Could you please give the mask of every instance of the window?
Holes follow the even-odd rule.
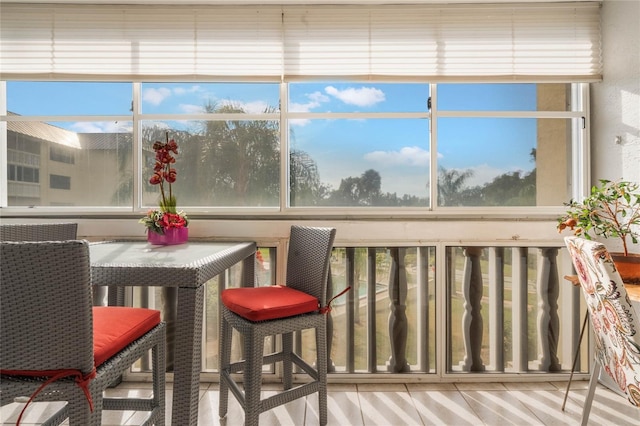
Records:
[[[8,166],[8,180],[11,181],[33,183],[39,183],[39,169],[35,168],[10,164]]]
[[[585,115],[577,101],[573,100],[570,84],[444,84],[438,86],[437,102],[438,180],[438,206],[556,206],[571,198],[572,141],[580,136],[575,130]]]
[[[65,176],[57,175],[52,174],[51,176],[50,174],[50,188],[55,189],[60,189],[67,190],[71,189],[71,179],[69,176]]]
[[[9,131],[9,135],[14,136],[7,139],[7,146],[9,150],[18,151],[25,153],[40,155],[40,143],[36,140],[28,135],[17,131],[10,132]],[[8,125],[9,129],[12,130],[19,126],[14,126]]]
[[[43,174],[70,175],[75,183],[66,200],[7,198],[9,207],[65,205],[115,207],[138,212],[157,203],[157,190],[146,183],[153,163],[151,145],[169,134],[179,143],[177,192],[179,204],[193,213],[226,210],[231,214],[245,214],[249,210],[274,215],[323,209],[344,214],[400,208],[399,214],[422,214],[432,210],[444,212],[460,207],[478,208],[556,206],[573,194],[574,179],[582,179],[587,146],[586,84],[603,80],[599,2],[484,4],[450,4],[236,5],[225,1],[219,5],[161,5],[150,9],[144,5],[12,4],[3,6],[0,74],[8,81],[0,85],[0,105],[6,106],[7,140],[21,139],[31,146],[21,161],[38,162]],[[8,150],[22,150],[8,143]]]
[[[167,135],[179,145],[176,163],[178,177],[173,187],[179,198],[179,206],[204,207],[278,207],[280,198],[280,144],[279,85],[270,83],[261,84],[251,83],[142,83],[141,88],[141,110],[142,148],[145,160],[142,174],[146,182],[153,172],[154,162],[152,146],[156,140],[165,141]],[[157,202],[157,187],[145,183],[143,190],[143,206],[154,206]],[[158,119],[156,114],[170,115],[171,119]]]
[[[74,164],[74,157],[73,152],[64,148],[64,147],[52,145],[50,148],[50,160],[70,164]]]
[[[7,88],[7,108],[10,113],[22,115],[65,116],[96,115],[127,115],[131,113],[132,97],[132,87],[130,83],[99,82],[75,82],[71,84],[61,81],[12,81]],[[78,123],[74,130],[92,130],[90,125],[82,126]]]
[[[7,126],[9,177],[35,179],[33,171],[25,172],[24,166],[50,175],[72,177],[75,184],[52,177],[51,188],[68,190],[66,195],[49,198],[44,187],[38,201],[9,197],[9,206],[37,205],[48,206],[61,205],[123,207],[139,211],[157,204],[157,188],[148,183],[155,162],[152,144],[169,136],[178,143],[176,191],[179,205],[193,213],[201,209],[226,209],[235,215],[248,210],[277,214],[282,211],[354,211],[374,213],[394,208],[394,213],[440,211],[458,207],[508,207],[559,206],[572,195],[576,150],[583,135],[585,85],[540,83],[462,84],[394,83],[329,81],[325,82],[257,83],[102,83],[115,93],[89,115],[65,115],[80,110],[43,106],[29,94],[34,90],[63,91],[79,102],[87,102],[86,90],[98,97],[106,93],[99,83],[52,82],[53,89],[44,83],[8,82]],[[121,106],[131,95],[140,112],[123,112]],[[143,167],[134,169],[134,148],[138,153]],[[133,129],[140,128],[141,140],[134,138]],[[46,163],[38,153],[50,151]],[[46,122],[37,114],[47,112]]]
[[[430,137],[428,103],[429,84],[391,84],[328,82],[323,83],[290,83],[289,88],[289,114],[288,126],[289,145],[290,207],[429,207]]]
[[[108,122],[94,120],[89,116],[76,116],[74,121],[40,121],[35,117],[33,121],[21,122],[19,128],[8,125],[8,139],[21,136],[23,132],[39,135],[39,144],[45,157],[38,156],[39,170],[45,175],[65,177],[67,179],[51,178],[49,188],[42,187],[38,196],[27,199],[18,196],[22,192],[17,192],[13,198],[11,187],[9,191],[8,206],[51,206],[72,205],[80,208],[84,206],[131,207],[133,194],[132,146],[132,122],[121,119]],[[57,152],[67,153],[66,158],[73,162],[50,160],[50,155]],[[48,189],[65,189],[65,193],[50,194]],[[74,184],[72,189],[69,179],[73,179]]]
[[[430,137],[428,120],[410,119],[311,119],[301,128],[290,124],[291,141],[290,145],[291,207],[313,206],[336,207],[429,207],[429,201]]]

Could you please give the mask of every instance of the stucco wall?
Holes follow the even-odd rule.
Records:
[[[622,180],[640,182],[640,0],[604,0],[602,15],[603,54],[604,66],[603,81],[592,85],[591,92],[591,181],[594,185],[599,179]],[[621,244],[615,239],[610,239],[605,242],[611,251],[621,251]],[[630,252],[640,252],[640,244],[630,248]]]
[[[597,183],[599,179],[621,179],[640,182],[640,0],[605,0],[603,4],[602,17],[603,54],[604,66],[603,81],[592,85],[591,92],[592,127],[591,132],[591,183]],[[620,142],[615,140],[620,136]]]

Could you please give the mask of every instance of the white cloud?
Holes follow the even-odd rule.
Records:
[[[482,164],[469,168],[474,174],[467,180],[467,186],[471,187],[476,186],[481,186],[492,181],[496,177],[505,173],[507,171],[505,170],[492,167],[487,164]]]
[[[379,164],[394,166],[398,165],[419,166],[428,166],[430,159],[430,152],[416,146],[404,147],[397,151],[375,151],[365,154],[364,159]]]
[[[289,122],[290,125],[293,126],[303,127],[309,124],[310,124],[311,121],[308,119],[290,119]]]
[[[325,103],[330,101],[330,98],[322,93],[318,91],[317,91],[307,95],[310,100],[318,105],[322,104],[320,103]]]
[[[194,93],[200,92],[201,90],[201,86],[196,85],[188,88],[180,87],[174,88],[173,91],[174,94],[179,96]]]
[[[269,109],[269,104],[263,101],[244,102],[231,100],[223,100],[218,103],[222,106],[227,105],[231,106],[235,108],[240,108],[246,113],[263,113],[268,107]]]
[[[143,101],[148,102],[153,105],[158,105],[171,95],[171,90],[167,88],[160,88],[156,89],[154,88],[144,90],[142,95]]]
[[[206,112],[204,106],[200,105],[186,104],[180,104],[178,108],[182,112],[188,114],[197,114],[204,113]]]
[[[330,98],[320,92],[317,91],[306,95],[309,101],[305,103],[297,103],[293,102],[289,104],[289,112],[310,112],[312,109],[317,108],[323,103],[329,102]]]
[[[117,122],[77,122],[69,127],[74,131],[78,133],[117,133],[128,132],[132,131],[132,127],[130,122],[121,123]]]
[[[325,87],[325,92],[347,104],[362,107],[372,106],[378,103],[385,101],[385,95],[383,91],[372,87],[350,88],[343,90],[339,90],[332,86]]]

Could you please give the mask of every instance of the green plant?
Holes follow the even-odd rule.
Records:
[[[640,228],[640,192],[637,192],[639,187],[637,183],[622,181],[616,182],[602,179],[599,186],[592,186],[590,195],[581,202],[572,200],[565,204],[568,208],[567,213],[558,219],[558,226],[559,233],[568,228],[577,236],[583,236],[587,239],[591,239],[595,236],[606,238],[620,238],[623,246],[624,256],[628,256],[627,236],[636,245],[640,236]]]

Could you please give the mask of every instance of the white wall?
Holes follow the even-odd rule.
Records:
[[[592,168],[591,181],[594,185],[600,179],[621,179],[640,182],[640,0],[604,0],[602,15],[603,56],[604,66],[603,82],[592,84],[591,95],[591,162]],[[620,144],[615,141],[619,135],[621,139]]]
[[[603,82],[591,85],[591,184],[597,184],[599,179],[622,180],[640,182],[640,0],[604,0],[602,15],[603,57],[604,65]],[[611,250],[619,249],[616,239],[608,239],[607,244]],[[640,245],[636,245],[629,251],[640,252]]]

